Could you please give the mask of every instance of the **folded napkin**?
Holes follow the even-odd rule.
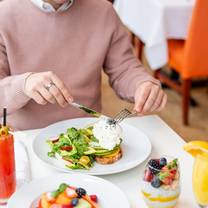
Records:
[[[15,155],[16,171],[17,185],[17,189],[22,185],[25,183],[29,182],[31,177],[30,174],[30,167],[28,154],[25,146],[23,142],[18,140],[15,136],[14,148],[15,146]]]

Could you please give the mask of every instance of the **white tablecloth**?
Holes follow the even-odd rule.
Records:
[[[182,191],[180,199],[178,204],[176,208],[197,208],[197,206],[193,195],[192,188],[192,172],[193,158],[183,151],[183,146],[185,142],[157,116],[144,116],[146,117],[128,119],[128,123],[143,131],[149,138],[152,144],[153,148],[152,153],[152,157],[159,157],[162,155],[168,155],[178,157],[180,161],[181,171]],[[139,182],[142,177],[143,172],[145,163],[131,170],[122,173],[105,176],[101,177],[108,180],[115,184],[124,192],[128,199],[131,205],[131,208],[147,208],[141,196],[140,191]],[[26,138],[16,138],[23,142],[27,148],[29,154],[31,171],[33,179],[39,178],[50,175],[56,175],[60,173],[60,172],[50,168],[45,164],[37,158],[32,149],[32,143],[35,137],[41,130],[32,130],[30,131],[25,131]],[[19,208],[18,206],[13,208]]]
[[[168,62],[167,38],[180,39],[186,39],[189,25],[195,0],[116,0],[114,6],[118,14],[126,26],[145,43],[145,54],[149,63],[150,67],[153,69],[157,69],[163,66]]]

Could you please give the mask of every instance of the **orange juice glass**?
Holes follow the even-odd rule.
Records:
[[[198,203],[203,207],[203,206],[208,208],[208,155],[202,154],[200,154],[196,156],[195,161],[193,172],[193,187],[195,196]]]

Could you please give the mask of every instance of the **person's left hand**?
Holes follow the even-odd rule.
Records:
[[[135,95],[135,102],[134,111],[138,114],[143,114],[161,110],[165,107],[167,100],[167,96],[164,92],[159,85],[157,85],[150,81],[148,81],[140,84],[137,88]]]

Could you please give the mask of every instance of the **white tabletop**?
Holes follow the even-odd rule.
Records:
[[[192,166],[193,160],[187,153],[183,151],[183,146],[185,143],[180,137],[157,116],[148,116],[140,118],[134,118],[128,119],[128,123],[138,128],[144,132],[149,138],[151,142],[153,147],[152,156],[156,157],[160,157],[162,155],[168,155],[178,157],[180,161],[181,168],[182,188],[182,192],[179,203],[177,208],[197,208],[192,191]],[[140,194],[139,181],[141,177],[145,163],[133,169],[122,173],[105,176],[101,177],[112,182],[118,186],[126,195],[130,203],[132,208],[147,208]],[[32,148],[32,144],[33,140],[40,130],[23,131],[24,135],[25,133],[24,139],[17,138],[24,142],[27,148],[29,155],[30,159],[30,163],[32,174],[32,179],[40,178],[46,176],[61,173],[48,167],[34,155]]]
[[[192,12],[194,6],[195,0],[129,0],[116,0],[114,6],[117,12],[121,19],[127,27],[145,43],[145,54],[150,65],[151,69],[157,69],[165,65],[168,60],[167,39],[186,39],[191,18]]]

